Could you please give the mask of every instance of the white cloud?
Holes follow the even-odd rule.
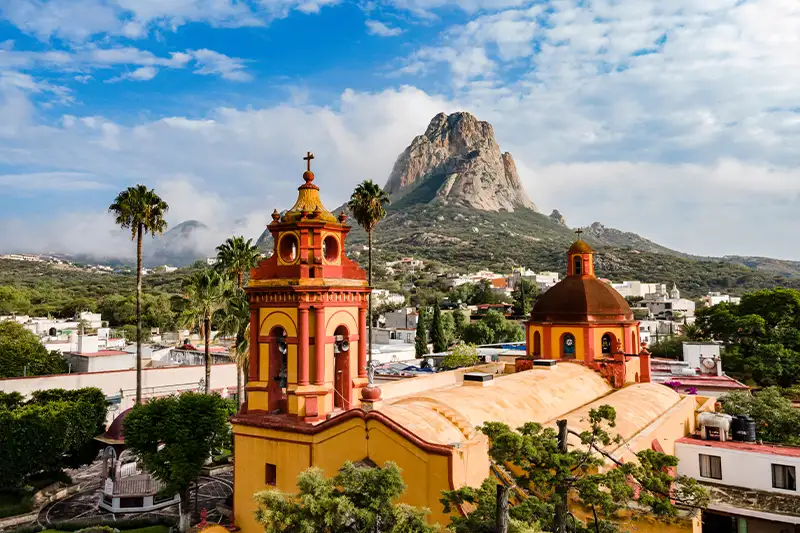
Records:
[[[244,60],[237,58],[232,58],[214,51],[206,49],[197,50],[188,52],[195,60],[197,64],[197,68],[194,72],[201,75],[217,75],[227,80],[241,82],[249,81],[253,78],[244,70]]]
[[[398,36],[404,32],[401,28],[393,28],[380,21],[374,20],[366,20],[367,33],[382,37]]]
[[[77,191],[108,188],[108,184],[96,181],[91,174],[72,172],[33,172],[35,173],[11,174],[0,174],[0,186],[7,190],[47,192],[52,191]]]
[[[158,71],[156,68],[149,66],[140,67],[130,72],[123,73],[118,76],[106,80],[107,83],[112,83],[125,80],[144,81],[148,81],[153,79],[157,75]]]

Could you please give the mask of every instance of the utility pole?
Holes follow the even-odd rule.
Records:
[[[562,479],[557,483],[556,492],[558,499],[555,509],[554,533],[567,533],[568,497],[568,487],[566,481]],[[558,432],[558,445],[559,453],[567,454],[567,419],[557,420]]]
[[[509,521],[508,508],[509,510],[508,492],[508,488],[501,482],[497,484],[496,503],[496,533],[508,533]]]

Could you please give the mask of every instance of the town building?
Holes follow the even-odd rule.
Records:
[[[673,283],[673,288],[667,293],[662,292],[647,294],[640,305],[647,308],[651,316],[657,319],[672,320],[685,320],[690,323],[694,320],[696,305],[694,301],[688,299],[682,298],[679,290]]]
[[[725,303],[738,304],[741,302],[741,298],[718,292],[710,292],[705,296],[703,296],[702,300],[706,307],[710,307],[716,305],[720,303]]]
[[[625,298],[643,298],[649,294],[667,293],[666,285],[662,283],[645,283],[635,280],[631,281],[624,281],[620,283],[612,283],[611,286]]]
[[[619,460],[630,460],[637,451],[651,449],[673,453],[675,441],[694,431],[695,412],[713,409],[713,400],[678,394],[670,388],[649,381],[649,353],[640,349],[636,325],[623,298],[607,285],[601,294],[593,281],[592,250],[581,241],[569,249],[570,275],[549,291],[557,295],[533,312],[528,328],[529,340],[537,331],[542,338],[539,355],[483,365],[479,381],[465,379],[466,369],[415,376],[377,385],[373,370],[367,371],[365,348],[367,287],[363,270],[347,258],[343,250],[346,216],[335,217],[323,207],[309,167],[294,206],[282,216],[276,210],[268,230],[273,234],[275,255],[257,266],[246,289],[251,303],[251,338],[249,397],[241,413],[232,418],[234,438],[234,521],[243,533],[258,533],[264,530],[255,520],[253,494],[268,487],[294,493],[298,474],[315,465],[331,476],[347,461],[381,465],[388,460],[399,464],[408,487],[401,501],[430,509],[429,521],[444,524],[450,522],[440,503],[441,491],[478,485],[491,474],[487,437],[476,429],[486,421],[499,421],[516,428],[531,420],[550,427],[563,417],[576,432],[587,428],[589,409],[611,404],[617,411],[616,431],[621,438],[606,450]],[[696,531],[699,525],[696,515],[684,515],[673,524],[641,524],[640,531]],[[628,349],[605,356],[605,342],[614,340]],[[558,325],[543,322],[542,316],[553,317]],[[559,354],[560,346],[571,347]]]
[[[43,260],[40,256],[36,255],[28,254],[6,254],[4,255],[0,255],[0,259],[5,259],[10,260],[30,262],[42,262]]]
[[[406,272],[411,271],[411,272],[418,271],[424,268],[424,263],[422,260],[411,257],[405,257],[398,260],[384,263],[386,267],[398,271]]]
[[[743,440],[705,440],[698,435],[679,439],[675,444],[675,454],[679,460],[676,473],[696,479],[709,489],[711,500],[703,515],[703,532],[736,533],[795,533],[800,530],[800,495],[798,491],[797,474],[800,469],[800,448],[796,447],[756,443],[753,434],[749,440],[746,435]]]
[[[384,315],[384,327],[388,329],[407,329],[416,330],[419,319],[419,313],[414,307],[406,307],[399,310],[385,313]]]
[[[387,305],[400,305],[404,304],[406,300],[405,296],[401,294],[393,293],[386,289],[374,289],[372,295],[373,301],[373,305],[377,306],[382,304]]]
[[[651,375],[653,381],[672,387],[677,391],[684,394],[694,394],[705,397],[718,397],[728,392],[743,391],[748,391],[749,387],[724,373],[722,369],[722,360],[719,345],[714,343],[684,342],[682,349],[682,356],[680,360],[661,358],[651,358]]]

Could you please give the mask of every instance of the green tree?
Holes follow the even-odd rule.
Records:
[[[430,336],[433,347],[434,353],[441,353],[446,351],[448,346],[448,340],[446,337],[442,322],[442,316],[440,307],[437,301],[433,307],[433,312],[430,329]]]
[[[523,316],[528,316],[531,312],[533,304],[538,297],[540,293],[538,285],[527,279],[522,278],[517,282],[512,294],[512,298],[514,306],[513,309],[514,315],[518,317]]]
[[[220,439],[228,432],[227,403],[218,396],[188,392],[183,394],[153,399],[145,404],[136,405],[124,420],[124,431],[126,444],[137,456],[151,474],[166,485],[166,491],[179,494],[181,499],[180,530],[184,532],[189,529],[190,497],[190,484],[198,477],[204,464],[218,444]]]
[[[475,284],[470,298],[468,303],[472,305],[489,304],[495,304],[505,302],[506,298],[493,290],[490,282],[484,279],[477,284]]]
[[[461,339],[464,329],[468,323],[468,317],[462,311],[457,309],[458,310],[453,311],[452,314],[454,322],[454,337]]]
[[[67,373],[68,365],[60,353],[47,350],[42,344],[37,336],[16,322],[12,321],[0,322],[0,378],[46,375],[62,373]]]
[[[520,325],[505,318],[502,313],[494,310],[489,310],[485,316],[478,321],[465,327],[462,338],[465,342],[478,345],[489,344],[495,344],[507,342],[517,342],[522,341],[524,337],[524,333]]]
[[[175,313],[172,311],[170,297],[165,294],[160,294],[156,295],[144,295],[143,316],[143,322],[145,327],[152,328],[159,328],[161,332],[172,330],[175,325]]]
[[[472,344],[465,344],[462,342],[453,347],[452,351],[443,358],[441,363],[441,367],[446,370],[450,370],[463,367],[475,366],[479,361],[479,354],[476,346]]]
[[[372,288],[372,269],[373,233],[376,226],[386,215],[385,207],[390,201],[389,195],[371,180],[365,180],[356,187],[349,200],[348,206],[357,222],[368,234],[368,283]],[[370,291],[368,306],[368,363],[372,362],[373,312],[372,295]]]
[[[260,255],[259,249],[252,243],[252,239],[245,240],[243,236],[235,236],[228,239],[216,248],[217,252],[217,261],[216,265],[218,269],[235,279],[238,288],[243,289],[244,273],[257,266]]]
[[[427,326],[426,313],[424,307],[420,307],[418,310],[418,317],[415,340],[415,349],[416,357],[420,358],[427,354],[428,352]]]
[[[104,297],[99,306],[99,310],[103,319],[107,320],[110,326],[115,327],[127,324],[134,324],[136,321],[136,304],[135,297],[115,294]],[[129,338],[136,339],[135,334]]]
[[[243,401],[243,375],[246,381],[249,356],[250,306],[243,289],[235,289],[227,300],[226,305],[219,313],[218,324],[219,335],[234,336],[234,342],[232,350],[237,366],[237,412]]]
[[[125,229],[130,229],[132,238],[137,241],[136,302],[137,350],[136,363],[136,404],[141,403],[141,381],[142,375],[141,330],[142,268],[142,253],[143,237],[145,233],[150,233],[153,237],[164,232],[167,226],[164,216],[168,210],[168,205],[154,191],[141,184],[134,187],[130,187],[120,192],[114,201],[109,207],[109,211],[114,215],[116,224]]]
[[[266,533],[432,533],[438,529],[426,524],[425,515],[430,511],[394,502],[407,490],[400,470],[393,462],[386,462],[382,468],[358,467],[347,461],[337,475],[327,479],[320,468],[310,468],[298,476],[298,494],[284,493],[277,490],[268,490],[257,493],[255,497],[259,507],[256,513],[256,520],[263,525]]]
[[[753,395],[748,392],[733,392],[723,395],[720,399],[724,412],[733,415],[745,415],[755,419],[757,436],[764,441],[769,442],[793,445],[800,445],[800,410],[794,408],[791,399],[784,396],[784,392],[779,387],[768,387]]]
[[[218,312],[224,309],[232,293],[230,282],[217,271],[213,269],[208,268],[197,272],[185,280],[184,285],[185,295],[187,302],[186,308],[180,318],[180,323],[190,328],[199,327],[204,341],[205,383],[205,394],[210,393],[211,363],[210,351],[211,337],[211,326]]]
[[[30,300],[23,291],[12,286],[0,286],[0,315],[21,314],[25,314],[30,310],[31,304]]]
[[[520,503],[510,510],[511,522],[520,532],[540,527],[547,531],[566,532],[567,502],[572,498],[591,511],[594,518],[584,525],[575,519],[573,531],[620,531],[612,521],[622,509],[634,509],[627,504],[636,498],[638,513],[655,515],[659,519],[668,520],[678,515],[675,503],[698,508],[708,505],[708,493],[695,480],[684,476],[674,477],[670,472],[677,464],[677,457],[647,449],[636,453],[636,459],[623,463],[602,450],[621,440],[610,432],[615,426],[616,413],[613,407],[606,405],[589,411],[589,429],[579,433],[568,429],[565,421],[559,421],[559,431],[531,422],[514,431],[504,423],[488,422],[479,429],[490,438],[490,458],[500,471],[511,465],[505,475],[514,482]],[[442,502],[449,513],[456,504],[473,503],[481,513],[474,517],[453,516],[450,527],[455,533],[492,532],[497,517],[490,483],[497,485],[496,480],[489,479],[480,489],[468,487],[443,493]],[[567,447],[567,433],[577,436],[579,445]],[[615,464],[615,469],[601,469],[606,459]]]

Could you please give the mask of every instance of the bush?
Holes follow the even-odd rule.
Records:
[[[32,496],[33,492],[29,490],[22,489],[18,490],[0,493],[0,518],[4,518],[24,514],[32,511],[33,505]]]
[[[443,369],[448,370],[464,367],[473,366],[479,362],[478,350],[474,344],[465,344],[462,342],[455,346],[451,352],[442,359],[441,366]]]
[[[47,524],[53,530],[68,532],[76,532],[83,529],[105,526],[109,526],[120,530],[127,533],[131,530],[137,531],[148,530],[152,533],[159,533],[156,527],[160,526],[169,528],[177,526],[177,517],[159,516],[144,516],[142,517],[120,520],[109,519],[105,520],[93,519],[89,518],[59,521],[53,521]]]

